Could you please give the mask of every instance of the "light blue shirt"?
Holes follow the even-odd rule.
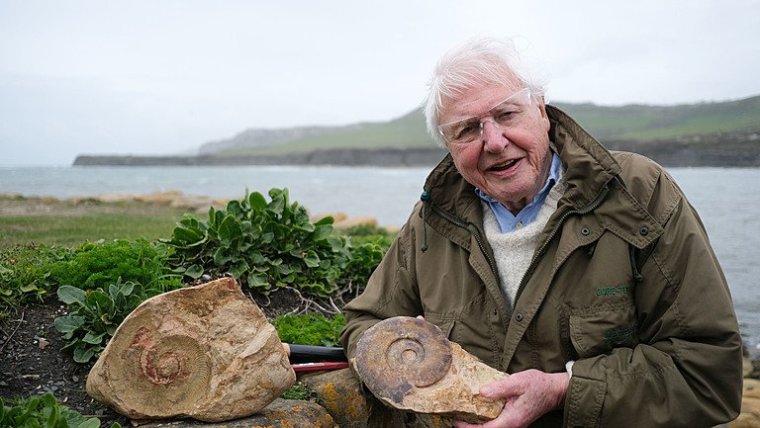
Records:
[[[502,233],[514,231],[527,225],[535,220],[542,206],[544,201],[554,184],[559,180],[561,172],[561,162],[557,153],[552,153],[552,159],[549,174],[546,182],[542,188],[536,195],[531,202],[526,205],[517,215],[513,215],[505,206],[495,199],[487,195],[481,190],[476,188],[475,193],[484,201],[488,204],[496,218],[500,229]]]

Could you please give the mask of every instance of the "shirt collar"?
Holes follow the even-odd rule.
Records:
[[[496,217],[502,232],[511,231],[534,220],[544,200],[553,186],[560,178],[562,171],[560,157],[554,152],[552,152],[552,158],[548,177],[542,188],[535,196],[517,215],[513,215],[506,207],[497,200],[486,194],[481,189],[477,188],[474,190],[478,197],[487,203]]]

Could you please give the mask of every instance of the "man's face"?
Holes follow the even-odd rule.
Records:
[[[524,98],[525,102],[520,103],[518,93],[522,88],[516,83],[507,82],[504,86],[487,86],[471,89],[457,99],[445,101],[439,115],[439,123],[446,124],[473,117],[482,119],[482,134],[472,142],[462,144],[447,140],[447,144],[457,169],[467,181],[503,204],[514,213],[523,208],[544,185],[550,165],[548,132],[550,125],[543,102]],[[493,112],[495,117],[501,114],[498,105],[514,94],[518,94],[504,106],[507,112],[517,112],[516,119],[489,118],[489,112]]]

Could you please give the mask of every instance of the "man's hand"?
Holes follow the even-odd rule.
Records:
[[[506,399],[505,407],[497,418],[480,425],[474,425],[459,421],[454,424],[458,428],[470,428],[474,427],[491,428],[514,428],[525,427],[550,411],[562,408],[569,384],[569,375],[565,373],[546,373],[532,369],[513,374],[505,379],[483,386],[480,391],[481,395],[486,398],[497,399]]]

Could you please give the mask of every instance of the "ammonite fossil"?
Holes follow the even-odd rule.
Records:
[[[124,320],[88,375],[86,386],[88,394],[132,419],[151,419],[188,416],[205,421],[222,421],[250,415],[262,409],[295,382],[295,374],[275,330],[258,307],[243,295],[238,284],[233,279],[222,279],[197,286],[169,292],[145,301]]]
[[[366,331],[357,344],[356,357],[356,370],[367,386],[376,396],[380,395],[397,403],[401,403],[405,395],[415,387],[427,387],[440,380],[447,373],[451,363],[451,349],[449,342],[438,327],[421,319],[409,317],[394,317],[382,321]]]
[[[507,375],[485,365],[454,342],[450,342],[438,327],[420,318],[398,316],[384,320],[369,328],[358,341],[353,364],[362,381],[376,397],[395,408],[424,413],[442,414],[469,421],[478,422],[495,418],[503,409],[504,401],[488,400],[479,395],[480,386],[507,377]]]

